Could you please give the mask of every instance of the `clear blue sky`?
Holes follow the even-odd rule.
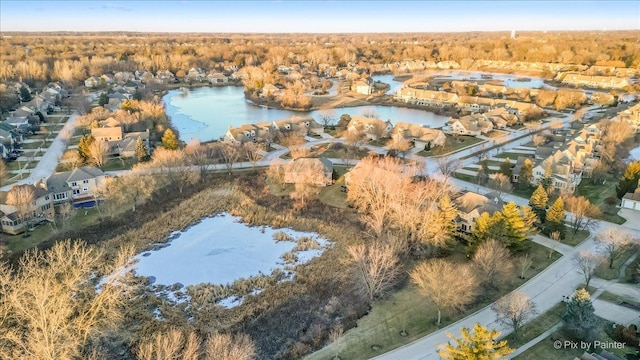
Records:
[[[426,32],[530,30],[606,30],[640,29],[640,0],[614,1],[375,1],[342,1],[336,0],[314,1],[216,1],[194,0],[170,1],[54,1],[0,0],[0,31],[126,31],[179,32]]]

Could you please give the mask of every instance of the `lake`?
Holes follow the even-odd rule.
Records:
[[[318,122],[320,111],[302,112],[274,109],[257,106],[245,100],[242,87],[230,86],[210,87],[197,88],[185,93],[180,90],[169,91],[163,98],[167,114],[175,128],[179,131],[179,138],[186,142],[195,138],[201,141],[217,140],[225,134],[229,126],[237,127],[241,125],[250,123],[269,122],[289,118],[296,115],[312,115]],[[381,120],[389,120],[393,123],[404,122],[423,125],[434,128],[442,127],[448,121],[448,117],[421,110],[387,106],[361,106],[355,107],[333,109],[337,119],[343,114],[356,115],[362,115],[371,111],[375,112]],[[391,84],[390,92],[403,84],[392,80],[393,75],[381,75],[373,78]]]
[[[156,278],[154,284],[170,286],[179,282],[185,286],[203,283],[221,284],[231,284],[234,280],[263,274],[268,275],[276,268],[284,269],[285,265],[282,255],[293,250],[297,244],[293,241],[274,241],[274,233],[283,232],[293,238],[310,237],[320,245],[320,249],[301,251],[294,251],[298,261],[294,265],[304,263],[317,256],[329,245],[329,241],[313,233],[296,231],[289,229],[274,229],[270,227],[249,226],[241,222],[241,218],[225,213],[205,218],[185,231],[174,233],[167,247],[162,247],[158,250],[146,252],[135,257],[138,261],[133,267],[137,275]]]

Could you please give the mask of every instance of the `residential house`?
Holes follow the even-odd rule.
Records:
[[[545,177],[548,169],[551,171],[551,185],[554,189],[574,192],[577,186],[581,183],[582,177],[582,169],[576,169],[574,160],[571,155],[562,151],[558,150],[554,154],[542,161],[538,162],[534,165],[532,183],[534,185],[541,183]]]
[[[212,84],[225,84],[228,82],[228,78],[224,74],[217,72],[210,72],[207,76],[207,80]]]
[[[621,207],[623,208],[635,210],[640,210],[640,187],[638,187],[632,192],[628,193],[623,196],[621,203]]]
[[[459,99],[458,95],[454,93],[421,89],[417,89],[405,86],[397,91],[394,97],[397,100],[412,104],[426,106],[445,108],[453,106],[458,103]]]
[[[444,132],[438,129],[432,129],[419,125],[400,122],[396,124],[393,130],[393,136],[399,136],[413,143],[415,148],[424,149],[429,144],[432,146],[443,146],[446,140]]]
[[[186,76],[187,79],[192,81],[196,81],[200,82],[205,80],[206,79],[206,75],[205,71],[200,68],[191,68],[188,72]]]
[[[501,84],[500,85],[496,84],[486,83],[484,84],[479,84],[478,86],[478,90],[485,95],[494,96],[501,96],[507,93],[507,87]]]
[[[272,122],[271,128],[277,131],[285,133],[288,132],[296,132],[304,136],[308,135],[310,132],[313,133],[320,134],[324,132],[324,127],[319,124],[310,116],[292,116],[294,117]]]
[[[100,76],[101,81],[102,81],[107,85],[111,85],[115,82],[114,77],[112,74],[104,74]]]
[[[522,119],[526,117],[532,116],[536,116],[542,114],[542,109],[537,105],[533,103],[529,103],[510,100],[495,99],[495,106],[503,107],[511,114],[518,116],[518,118]]]
[[[284,183],[291,184],[295,184],[301,182],[310,183],[317,186],[324,186],[331,185],[333,182],[332,176],[333,172],[333,163],[327,159],[322,157],[320,158],[299,158],[291,161],[285,165],[285,176]]]
[[[636,133],[640,133],[640,103],[639,103],[621,112],[615,117],[611,121],[626,121],[630,123],[634,129]]]
[[[359,79],[352,82],[351,89],[351,90],[364,95],[371,95],[373,91],[373,82],[372,78],[368,77],[364,79]]]
[[[126,90],[129,94],[133,94],[139,89],[144,87],[144,85],[138,82],[131,80],[133,81],[129,81],[123,85],[124,90]]]
[[[91,134],[96,140],[108,142],[113,141],[121,141],[124,137],[124,132],[122,126],[117,126],[113,127],[107,127],[91,128]]]
[[[260,97],[279,97],[282,93],[280,89],[274,85],[272,84],[265,84],[262,89],[260,95]]]
[[[361,116],[353,116],[350,121],[347,127],[347,132],[358,132],[362,133],[370,140],[376,140],[380,138],[388,137],[392,130],[393,130],[393,126],[389,120],[385,122],[377,118],[372,118]]]
[[[476,96],[461,96],[458,101],[458,108],[463,111],[474,113],[481,112],[486,112],[494,108],[497,103],[492,99]]]
[[[15,235],[23,232],[27,230],[26,224],[33,225],[46,221],[53,221],[54,217],[53,197],[49,191],[39,186],[29,185],[15,185],[14,187],[32,187],[36,199],[29,205],[27,213],[21,215],[17,206],[8,204],[7,199],[11,190],[8,192],[4,191],[0,191],[0,227],[3,232]]]
[[[18,145],[22,144],[23,140],[23,136],[21,132],[17,131],[17,129],[10,125],[0,121],[0,139],[4,139],[8,143],[10,144],[12,149]]]
[[[84,83],[85,87],[90,88],[94,88],[98,86],[99,84],[99,78],[95,77],[96,76],[92,76],[88,78],[84,81]]]
[[[149,128],[145,131],[141,132],[130,132],[124,133],[124,138],[120,141],[115,142],[114,146],[112,151],[116,154],[122,158],[132,158],[136,156],[136,148],[138,139],[141,139],[148,150],[150,148],[149,137]]]
[[[491,215],[497,211],[501,210],[504,204],[501,198],[497,196],[483,195],[474,192],[466,191],[454,199],[458,214],[457,222],[459,226],[459,231],[466,233],[471,233],[475,225],[475,221],[482,213],[486,212]]]
[[[237,144],[243,144],[247,142],[260,142],[271,143],[277,133],[277,129],[271,125],[273,124],[268,122],[262,122],[264,123],[249,124],[245,124],[235,128],[230,125],[222,140],[228,143],[239,145]]]
[[[157,70],[155,79],[157,83],[162,84],[167,84],[174,83],[176,79],[175,80],[175,76],[171,71],[167,70]]]
[[[54,174],[49,177],[46,181],[46,187],[52,194],[53,204],[60,204],[66,202],[71,202],[74,207],[93,207],[99,199],[98,190],[106,181],[106,176],[102,170],[94,167],[81,167],[73,170]]]
[[[441,129],[445,134],[456,135],[478,136],[482,134],[486,134],[493,129],[493,123],[478,114],[470,114],[472,115],[467,115],[460,118],[450,118],[448,124]]]
[[[115,83],[122,85],[122,84],[126,84],[126,83],[135,79],[135,75],[133,73],[129,72],[122,72],[122,71],[114,74],[114,79]]]
[[[621,89],[631,85],[628,78],[612,76],[584,75],[577,73],[559,73],[555,80],[559,80],[564,84],[597,88]]]

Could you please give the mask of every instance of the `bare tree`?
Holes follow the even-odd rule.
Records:
[[[518,262],[520,271],[520,277],[521,279],[525,279],[525,275],[527,270],[530,268],[533,263],[533,261],[529,255],[528,253],[518,258]]]
[[[291,149],[299,146],[305,143],[304,136],[294,131],[282,132],[278,137],[278,142],[280,145],[285,147],[291,151]]]
[[[492,309],[497,313],[497,321],[503,325],[512,329],[516,338],[518,337],[518,332],[524,323],[531,318],[537,313],[535,303],[525,294],[519,291],[514,291],[503,297],[497,301],[492,305]]]
[[[69,171],[74,169],[78,167],[82,164],[82,159],[79,154],[77,150],[68,150],[64,152],[60,160],[60,164],[64,169]]]
[[[335,124],[336,116],[335,111],[333,110],[323,110],[319,112],[319,115],[321,123],[325,128],[331,126]]]
[[[252,142],[248,142],[243,145],[243,149],[246,157],[252,164],[255,168],[256,163],[261,159],[264,148],[262,144]]]
[[[532,137],[532,141],[534,145],[535,146],[537,147],[545,143],[546,139],[546,137],[540,134],[534,134]]]
[[[372,109],[365,109],[361,115],[367,118],[377,118],[378,116],[376,110]]]
[[[600,255],[592,253],[587,250],[581,250],[579,253],[574,255],[573,260],[574,264],[578,267],[579,272],[584,276],[585,282],[585,286],[588,288],[591,279],[596,269],[604,260]]]
[[[459,169],[461,168],[461,164],[459,160],[451,156],[445,156],[437,158],[438,171],[444,176],[445,182],[448,182],[449,178]]]
[[[400,264],[399,259],[392,246],[379,243],[374,243],[367,245],[361,244],[348,247],[347,250],[353,259],[358,283],[360,291],[371,301],[377,296],[381,295],[396,283],[400,274]]]
[[[388,141],[386,145],[390,151],[392,151],[404,158],[406,154],[411,148],[411,143],[406,139],[402,136],[398,135],[393,137]]]
[[[88,154],[90,163],[100,168],[103,165],[110,150],[109,145],[104,141],[97,139],[89,144],[88,149],[89,153]]]
[[[568,212],[569,224],[572,230],[573,237],[581,230],[589,229],[594,226],[596,222],[596,218],[600,217],[601,213],[600,209],[583,196],[579,196],[577,197],[565,194],[564,199],[565,206]]]
[[[57,207],[56,211],[59,219],[61,228],[64,229],[69,225],[70,219],[73,217],[74,213],[74,209],[70,202],[65,202]]]
[[[269,166],[266,171],[266,175],[269,180],[279,185],[282,191],[286,184],[286,175],[285,168],[284,164],[281,159],[274,159]]]
[[[7,194],[6,204],[15,207],[18,218],[20,222],[25,228],[25,237],[29,228],[29,221],[32,217],[33,208],[33,204],[36,199],[35,188],[33,185],[16,185],[11,188]]]
[[[121,177],[120,181],[122,182],[122,190],[126,195],[129,200],[131,200],[132,211],[135,212],[138,204],[144,197],[148,197],[152,195],[156,188],[156,177],[143,173],[135,167],[131,174]]]
[[[451,263],[441,259],[436,259],[421,263],[410,272],[410,276],[413,282],[418,286],[422,293],[435,303],[438,308],[437,325],[441,324],[441,310],[450,310],[461,311],[474,300],[478,293],[479,289],[479,285],[475,275],[471,267],[467,265],[460,265]]]
[[[342,326],[338,325],[330,331],[329,336],[329,340],[332,345],[334,349],[334,355],[333,359],[338,359],[341,348],[341,342],[343,335],[343,330]]]
[[[490,186],[497,191],[499,197],[503,192],[510,193],[513,188],[511,180],[508,176],[504,174],[499,173],[494,175],[490,182]]]
[[[240,159],[241,155],[241,151],[239,147],[235,145],[227,144],[219,144],[218,147],[219,152],[227,168],[229,174],[232,174],[233,165]]]
[[[608,260],[609,264],[609,268],[613,268],[613,264],[623,253],[637,242],[637,238],[635,235],[623,228],[615,227],[608,227],[598,233],[595,239],[599,246],[600,250]]]
[[[296,189],[290,193],[290,197],[295,200],[299,201],[297,208],[302,208],[305,206],[305,202],[317,196],[321,190],[321,186],[325,177],[324,168],[320,162],[308,161],[293,161],[285,165],[285,174],[289,176],[294,184]]]
[[[476,267],[483,276],[480,280],[486,285],[499,287],[513,270],[513,263],[510,252],[507,247],[500,242],[494,239],[490,239],[480,244],[473,257],[473,262]]]
[[[82,353],[85,347],[91,339],[97,339],[102,333],[119,325],[122,315],[122,307],[126,293],[120,283],[121,277],[117,275],[109,277],[98,286],[91,279],[98,273],[112,273],[117,269],[124,268],[133,254],[133,248],[125,248],[105,264],[102,252],[81,242],[64,241],[57,243],[45,252],[34,250],[28,252],[21,258],[19,267],[12,269],[0,264],[0,339],[3,339],[0,348],[0,359],[66,359],[83,358]]]

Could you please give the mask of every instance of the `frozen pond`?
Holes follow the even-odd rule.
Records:
[[[640,160],[640,146],[635,148],[630,151],[629,160],[632,161],[636,161]]]
[[[223,285],[230,284],[235,280],[263,274],[268,275],[276,268],[284,269],[286,265],[295,265],[304,263],[317,256],[329,245],[328,241],[313,233],[301,232],[288,229],[273,229],[269,227],[248,226],[241,222],[240,218],[224,213],[216,216],[205,218],[199,223],[182,232],[175,233],[169,245],[158,250],[143,253],[135,257],[138,261],[133,267],[137,275],[155,278],[154,285],[164,285],[168,286],[179,283],[185,286],[206,283]],[[298,244],[294,241],[275,241],[274,233],[286,233],[293,240],[308,236],[318,244],[317,249],[302,251],[295,249]],[[285,264],[282,255],[289,252],[295,254],[297,261]]]
[[[207,87],[194,89],[186,94],[179,90],[170,91],[163,99],[167,114],[179,132],[180,139],[187,142],[193,138],[197,138],[202,141],[217,140],[225,134],[229,126],[237,127],[244,124],[277,121],[295,116],[312,115],[318,122],[320,118],[319,111],[305,112],[298,112],[260,107],[245,101],[243,87],[229,86],[223,87]],[[448,118],[427,111],[389,106],[361,106],[333,109],[337,119],[341,114],[360,115],[372,111],[383,120],[391,120],[392,123],[403,122],[418,124],[436,128],[445,125]],[[392,82],[391,87],[397,86],[398,82]],[[376,81],[381,77],[375,76]]]

